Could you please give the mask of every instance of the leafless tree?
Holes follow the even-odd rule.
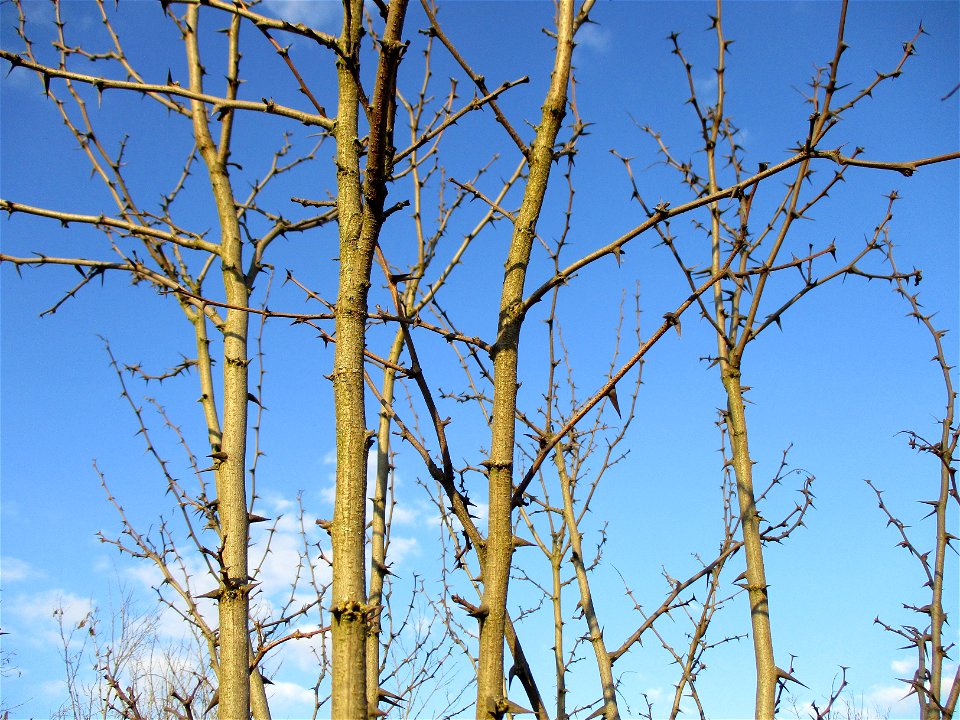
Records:
[[[215,680],[205,659],[205,643],[200,635],[190,633],[186,638],[176,641],[161,639],[159,618],[155,613],[138,609],[130,592],[118,586],[115,601],[110,607],[94,608],[77,621],[68,620],[67,608],[59,607],[54,613],[58,627],[69,702],[58,712],[58,717],[78,719],[100,717],[113,717],[134,720],[149,718],[199,718],[213,697]]]
[[[930,337],[936,350],[932,358],[940,371],[944,393],[944,411],[939,423],[939,435],[929,440],[915,431],[905,431],[911,449],[932,457],[936,463],[934,493],[919,502],[931,508],[923,520],[934,517],[932,546],[919,545],[916,531],[910,532],[908,526],[884,500],[882,491],[871,482],[867,482],[874,491],[881,511],[899,536],[898,546],[910,554],[919,565],[925,579],[924,585],[926,596],[920,603],[904,603],[903,607],[922,619],[917,625],[907,624],[895,627],[877,618],[874,622],[908,642],[906,647],[916,651],[917,665],[913,678],[902,678],[910,694],[916,694],[920,717],[926,720],[937,720],[954,717],[960,696],[960,667],[950,677],[945,664],[956,644],[944,636],[947,617],[944,607],[944,590],[949,586],[947,557],[956,553],[957,536],[949,529],[955,525],[957,507],[960,503],[956,476],[957,448],[960,432],[955,417],[957,396],[943,343],[946,331],[938,328],[930,311],[925,312],[919,300],[919,293],[898,277],[894,289],[909,305],[910,314]],[[882,240],[891,269],[898,276],[893,243],[885,227]]]

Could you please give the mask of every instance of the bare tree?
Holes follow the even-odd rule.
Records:
[[[746,348],[765,330],[781,324],[781,318],[806,295],[829,281],[855,276],[887,279],[901,284],[919,278],[918,272],[883,274],[861,269],[866,257],[884,252],[883,239],[892,216],[889,211],[860,251],[839,267],[817,270],[825,259],[836,259],[837,249],[833,242],[819,249],[811,245],[805,256],[789,250],[794,225],[810,216],[813,210],[843,178],[848,167],[859,166],[893,170],[908,176],[919,166],[954,158],[956,154],[905,163],[860,160],[860,148],[847,158],[838,150],[822,150],[827,134],[855,107],[887,79],[898,77],[914,49],[923,28],[903,46],[903,53],[894,70],[878,73],[867,86],[845,103],[835,100],[845,42],[846,3],[841,8],[834,56],[826,67],[819,68],[811,83],[809,131],[797,144],[792,158],[771,168],[763,162],[756,173],[746,172],[737,128],[726,113],[726,59],[731,41],[724,36],[722,6],[718,1],[711,23],[717,39],[716,98],[708,107],[700,103],[690,63],[685,57],[676,33],[670,36],[674,52],[684,69],[691,95],[690,102],[701,129],[705,168],[675,158],[659,132],[643,127],[656,143],[665,164],[675,169],[697,200],[708,200],[709,220],[703,227],[710,240],[710,273],[720,279],[712,285],[712,307],[697,298],[702,316],[717,332],[717,353],[708,360],[717,365],[727,398],[724,421],[730,440],[746,562],[745,585],[748,595],[757,673],[756,718],[774,717],[778,684],[794,677],[776,664],[764,558],[765,532],[753,478],[753,460],[749,450],[745,392],[749,389],[741,375]],[[670,223],[675,211],[668,203],[648,204],[635,183],[628,159],[624,158],[636,200],[657,223],[656,229],[664,245],[671,251],[690,288],[695,289],[698,264],[672,234]],[[781,173],[793,176],[768,218],[754,221],[755,202],[767,177]],[[802,280],[792,292],[782,293],[764,310],[765,292],[785,268],[800,268]],[[826,182],[814,183],[812,164],[820,158],[834,161],[839,167]],[[680,318],[669,317],[680,332]],[[725,181],[731,189],[721,190]]]
[[[899,535],[898,547],[903,548],[915,559],[924,575],[928,602],[913,604],[904,603],[903,607],[921,618],[919,625],[892,626],[877,618],[875,622],[888,631],[902,637],[917,654],[917,668],[912,678],[901,678],[908,687],[908,694],[916,694],[920,717],[926,720],[954,717],[960,696],[960,667],[950,677],[944,664],[957,643],[951,642],[943,635],[947,620],[944,601],[948,553],[955,553],[957,537],[949,529],[960,500],[956,476],[957,449],[960,431],[955,419],[957,396],[943,343],[946,332],[933,323],[933,313],[923,311],[918,295],[897,273],[893,242],[885,227],[882,240],[891,269],[897,278],[893,290],[909,304],[910,314],[929,335],[935,347],[934,361],[940,370],[945,398],[943,415],[939,423],[940,435],[930,441],[915,431],[906,431],[911,449],[932,456],[937,464],[935,495],[919,501],[931,509],[924,519],[934,517],[933,545],[925,550],[905,523],[885,502],[881,490],[867,480],[874,491],[881,511]]]
[[[140,610],[130,592],[117,586],[115,600],[110,607],[93,609],[74,623],[67,616],[67,609],[61,606],[54,613],[59,631],[69,704],[61,709],[60,716],[76,720],[98,717],[113,717],[134,720],[149,718],[193,718],[201,716],[213,697],[215,680],[205,658],[205,642],[201,635],[190,633],[185,639],[174,641],[161,639],[157,614]]]

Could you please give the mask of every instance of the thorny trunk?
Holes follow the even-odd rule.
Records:
[[[750,459],[741,374],[742,347],[737,342],[740,292],[735,292],[730,300],[731,310],[728,316],[721,282],[714,284],[713,294],[720,374],[727,398],[726,423],[730,439],[746,562],[746,576],[756,668],[755,717],[759,720],[774,720],[778,672],[775,664],[763,552],[752,472],[754,463]],[[703,129],[707,159],[709,193],[715,193],[719,188],[716,165],[717,145],[721,135],[725,95],[725,60],[728,43],[723,34],[721,1],[717,0],[714,27],[718,39],[717,82],[717,102],[712,111],[712,123]],[[721,211],[717,203],[711,203],[712,272],[718,273],[721,266]],[[766,275],[761,275],[754,298],[761,296]],[[745,331],[742,345],[750,339]]]
[[[504,692],[503,667],[507,593],[512,555],[514,548],[512,526],[513,462],[516,411],[518,350],[523,316],[521,312],[526,271],[554,156],[554,144],[566,111],[567,93],[573,47],[573,0],[562,0],[557,9],[557,48],[549,91],[542,109],[542,119],[528,152],[529,174],[521,207],[516,219],[504,274],[497,341],[491,353],[494,367],[494,395],[492,415],[492,436],[489,462],[489,507],[488,530],[482,570],[484,588],[480,626],[476,716],[480,720],[503,716],[508,707]]]
[[[336,128],[337,151],[338,215],[340,242],[340,276],[336,312],[336,341],[332,382],[334,395],[336,432],[336,489],[334,514],[331,530],[333,555],[332,614],[332,716],[352,720],[364,720],[367,716],[365,677],[365,650],[369,616],[365,600],[365,570],[364,566],[366,459],[369,436],[365,427],[363,360],[369,282],[374,246],[369,235],[362,233],[363,217],[360,178],[358,127],[359,42],[362,18],[361,2],[344,3],[344,23],[337,66],[340,92]]]
[[[212,372],[213,362],[209,352],[209,340],[207,334],[207,318],[199,311],[191,310],[190,316],[194,325],[198,354],[197,364],[201,388],[201,402],[206,420],[210,447],[215,452],[221,447],[223,434],[217,412]],[[262,675],[257,671],[249,673],[250,691],[250,710],[255,720],[270,720],[271,716]],[[213,668],[220,678],[220,668],[215,645],[211,645],[210,649]],[[248,635],[248,649],[251,654],[250,641]],[[246,395],[247,389],[245,384],[244,389]]]
[[[194,134],[199,152],[207,169],[218,213],[221,237],[220,248],[221,268],[228,310],[223,330],[223,420],[219,439],[211,427],[211,449],[214,460],[221,541],[220,553],[222,568],[218,594],[219,626],[219,716],[225,720],[250,717],[250,656],[248,627],[249,607],[248,547],[249,529],[245,480],[248,389],[247,356],[248,314],[249,289],[243,268],[242,239],[227,164],[231,125],[231,118],[222,119],[219,148],[212,138],[205,104],[193,100],[191,104]],[[203,68],[199,53],[198,38],[199,7],[188,8],[186,41],[191,90],[201,94]],[[230,29],[231,42],[235,43],[239,24],[235,21]],[[260,709],[265,712],[265,701]]]
[[[399,41],[406,8],[405,0],[392,1],[380,46],[380,58],[372,104],[369,110],[370,131],[366,149],[367,164],[362,184],[360,170],[359,109],[361,101],[359,47],[362,34],[363,0],[352,0],[344,5],[344,18],[337,65],[339,92],[336,132],[337,205],[340,237],[340,282],[336,307],[336,343],[333,374],[337,452],[336,489],[334,515],[331,531],[334,559],[332,597],[333,669],[331,707],[332,717],[345,720],[364,720],[378,709],[367,705],[366,651],[371,615],[380,610],[367,604],[365,572],[367,451],[373,438],[365,424],[364,352],[368,294],[373,257],[382,223],[392,148],[396,72],[405,46]]]
[[[759,720],[773,720],[778,672],[774,659],[768,599],[768,589],[765,574],[760,525],[761,518],[756,506],[752,472],[753,464],[749,453],[747,428],[739,366],[723,361],[722,366],[722,381],[727,394],[726,423],[730,438],[732,458],[737,484],[737,491],[746,562],[746,578],[756,665],[756,698],[755,717]]]
[[[365,602],[365,570],[364,566],[365,522],[366,458],[369,437],[365,425],[363,375],[363,351],[367,296],[372,250],[350,231],[356,219],[341,214],[341,272],[336,317],[336,348],[334,362],[333,383],[336,417],[337,462],[335,507],[331,532],[334,558],[332,608],[333,624],[333,670],[332,717],[361,720],[367,717],[365,678],[365,651],[370,611]]]

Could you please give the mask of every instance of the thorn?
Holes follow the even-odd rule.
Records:
[[[775,669],[778,677],[784,680],[787,680],[795,683],[805,688],[810,689],[806,685],[795,678],[794,676],[778,667]]]
[[[622,257],[626,254],[622,247],[618,245],[613,251],[618,267],[621,267]]]
[[[378,560],[373,560],[372,563],[374,567],[386,576],[399,577],[390,570],[390,566]]]
[[[615,385],[612,385],[607,394],[607,395],[618,417],[622,418],[621,412],[619,406]]]
[[[385,702],[395,707],[399,707],[403,700],[401,696],[390,692],[379,686],[378,691],[378,700]]]
[[[669,312],[663,315],[663,317],[667,322],[669,326],[673,326],[676,330],[679,338],[681,335],[681,327],[679,319],[675,313]]]
[[[219,703],[219,687],[214,693],[212,697],[210,702],[204,711],[204,715],[209,714]]]

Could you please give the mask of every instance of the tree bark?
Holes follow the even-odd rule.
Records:
[[[243,270],[242,239],[224,151],[215,144],[210,132],[206,106],[194,99],[191,104],[195,141],[208,173],[217,209],[221,235],[220,250],[221,270],[228,308],[223,332],[223,418],[219,443],[212,443],[221,534],[221,584],[219,590],[219,716],[225,720],[248,719],[250,711],[250,662],[248,625],[249,605],[248,548],[249,524],[245,486],[248,376],[247,339],[249,290]],[[203,72],[197,37],[199,6],[190,6],[187,11],[187,32],[186,41],[191,90],[201,94]],[[221,144],[229,143],[227,135]]]
[[[767,587],[760,530],[761,517],[756,507],[755,494],[752,473],[753,464],[749,452],[747,428],[739,367],[723,362],[722,379],[728,402],[726,422],[730,438],[732,457],[737,483],[737,491],[746,560],[746,575],[756,666],[756,696],[755,717],[759,720],[773,720],[778,672],[774,659]]]
[[[397,68],[404,48],[400,40],[407,0],[391,1],[385,29],[380,41],[380,58],[372,103],[369,109],[370,131],[366,148],[366,166],[362,186],[360,176],[359,102],[361,98],[359,48],[362,34],[363,0],[352,0],[344,5],[344,18],[337,63],[339,92],[337,120],[335,129],[338,195],[337,202],[340,239],[340,280],[335,316],[336,340],[333,376],[337,451],[336,494],[331,532],[333,551],[332,617],[333,665],[331,712],[339,720],[365,720],[374,709],[367,706],[367,641],[372,613],[379,611],[367,604],[365,571],[367,451],[374,439],[365,422],[364,353],[366,338],[367,301],[373,257],[384,218],[384,204],[391,163]]]
[[[479,720],[502,717],[508,707],[504,693],[503,667],[507,593],[513,549],[512,516],[513,471],[518,355],[521,327],[524,319],[522,311],[524,283],[533,241],[554,158],[554,144],[566,111],[567,92],[573,47],[573,26],[574,12],[572,0],[563,0],[558,6],[557,47],[550,87],[542,109],[542,119],[528,153],[529,174],[506,262],[499,316],[498,337],[491,353],[494,367],[494,390],[491,449],[488,463],[489,479],[489,505],[488,528],[482,573],[484,586],[480,627],[476,715]]]

